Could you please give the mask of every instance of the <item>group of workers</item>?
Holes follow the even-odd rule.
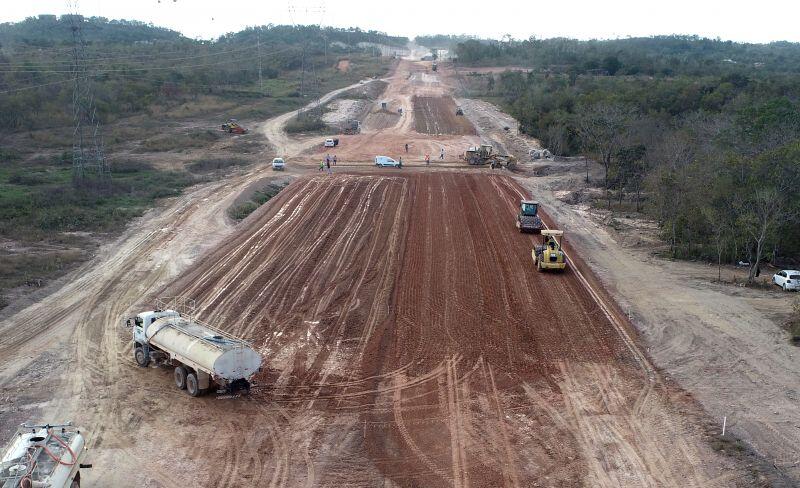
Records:
[[[324,161],[320,161],[319,172],[327,170],[328,173],[332,173],[331,164],[336,165],[337,161],[337,156],[334,154],[332,158],[330,154],[327,154]]]
[[[332,173],[331,166],[336,166],[337,162],[337,156],[333,155],[327,154],[324,160],[320,162],[318,172],[327,171],[328,173]],[[445,149],[442,147],[440,150],[439,160],[443,162],[445,155]],[[426,165],[430,165],[430,154],[426,153],[424,157]],[[405,152],[408,153],[409,151],[409,145],[407,142],[405,145]],[[399,159],[400,164],[402,165],[402,156]]]
[[[426,165],[430,165],[430,162],[431,158],[429,153],[424,154],[424,158]],[[439,157],[440,161],[443,161],[445,156],[445,150],[442,146],[442,148],[440,148],[440,155]],[[405,145],[405,152],[408,153],[409,151],[409,145],[407,142]]]

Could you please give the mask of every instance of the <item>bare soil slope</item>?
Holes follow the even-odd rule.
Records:
[[[419,133],[428,134],[473,135],[477,133],[474,127],[468,118],[456,115],[457,106],[451,96],[430,97],[426,96],[414,96],[412,100],[414,109],[415,130]]]
[[[275,201],[252,216],[247,230],[220,248],[167,290],[192,296],[204,305],[205,317],[251,339],[265,353],[271,367],[259,379],[267,386],[249,399],[266,410],[247,420],[268,454],[280,438],[282,451],[257,459],[262,477],[279,470],[287,485],[354,486],[481,486],[526,485],[536,479],[557,486],[730,486],[732,478],[716,478],[708,461],[715,457],[701,439],[701,432],[682,417],[688,407],[661,385],[636,348],[606,316],[577,273],[537,275],[530,261],[531,237],[519,235],[513,225],[513,210],[521,189],[508,178],[484,174],[396,172],[386,176],[360,174],[308,177],[295,182]],[[215,485],[225,485],[223,475],[211,474]]]

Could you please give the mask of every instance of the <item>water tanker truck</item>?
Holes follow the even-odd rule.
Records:
[[[56,488],[79,488],[81,483],[80,469],[92,467],[88,464],[80,464],[86,452],[84,448],[85,440],[79,430],[67,423],[58,425],[34,425],[24,424],[20,426],[15,434],[0,453],[0,488],[35,488],[39,487]]]
[[[150,363],[174,368],[174,380],[177,387],[185,390],[193,397],[199,396],[211,390],[214,384],[218,393],[234,393],[238,391],[249,391],[251,378],[261,367],[262,357],[247,342],[199,321],[188,311],[184,301],[180,306],[160,306],[155,310],[142,312],[127,320],[127,325],[133,329],[133,352],[136,363],[141,367],[147,367]]]

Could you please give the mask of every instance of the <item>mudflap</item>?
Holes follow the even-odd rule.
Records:
[[[226,393],[229,394],[241,393],[245,394],[249,394],[251,386],[250,382],[245,379],[238,379],[228,384],[226,388]]]

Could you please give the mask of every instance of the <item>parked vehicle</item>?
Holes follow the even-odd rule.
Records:
[[[400,163],[392,158],[385,156],[375,156],[375,165],[382,167],[401,167]]]
[[[324,143],[324,147],[333,147],[338,146],[339,142],[339,138],[327,138]]]
[[[141,367],[146,367],[152,362],[158,365],[174,367],[174,379],[178,389],[185,389],[193,398],[209,391],[214,383],[219,387],[218,392],[231,393],[241,390],[249,391],[251,378],[261,367],[262,357],[249,343],[200,321],[194,315],[194,301],[181,297],[159,299],[155,310],[142,312],[127,320],[127,326],[133,329],[133,352],[136,363]]]
[[[774,284],[781,287],[785,291],[796,290],[794,291],[800,290],[800,271],[794,270],[782,270],[775,274],[774,274],[772,280]]]
[[[281,170],[281,171],[285,169],[285,163],[284,159],[280,158],[274,158],[272,162],[272,169],[275,170]]]

